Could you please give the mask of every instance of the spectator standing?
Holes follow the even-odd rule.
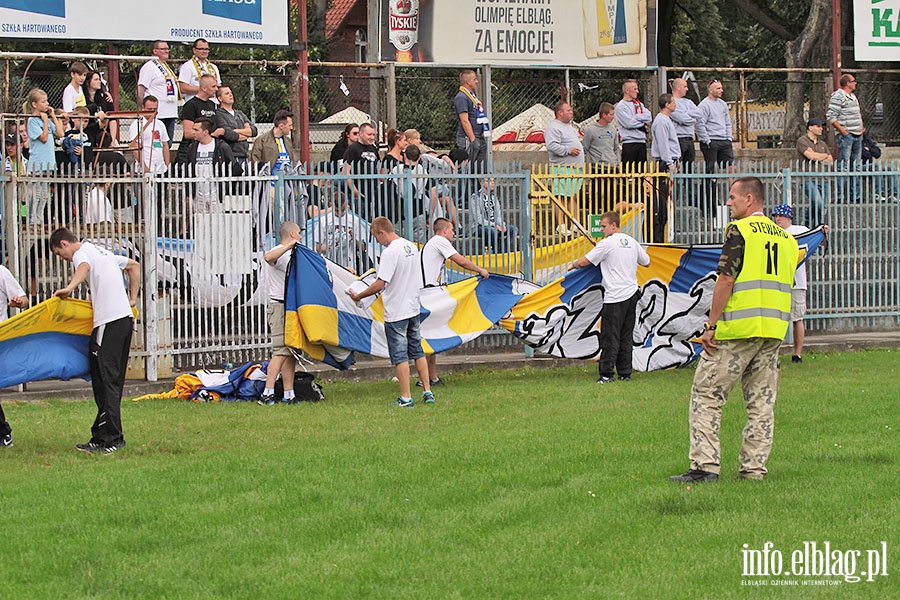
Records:
[[[158,104],[157,117],[165,124],[169,146],[174,139],[175,122],[178,116],[178,108],[181,94],[176,77],[168,63],[170,49],[168,43],[158,39],[152,43],[152,53],[154,58],[143,65],[139,73],[137,92],[137,100],[142,106],[145,95],[152,95],[157,98]]]
[[[735,384],[740,378],[748,419],[743,431],[739,476],[745,479],[762,480],[767,473],[766,464],[772,446],[774,426],[774,412],[779,380],[779,349],[787,331],[791,305],[791,286],[798,261],[799,252],[796,240],[764,215],[765,198],[763,183],[757,177],[745,177],[736,180],[731,187],[727,203],[733,220],[727,227],[708,319],[701,338],[703,348],[693,380],[689,417],[690,429],[690,469],[683,474],[670,477],[672,481],[690,483],[718,481],[721,459],[719,435],[723,406]]]
[[[555,119],[545,127],[544,135],[551,171],[558,176],[553,181],[553,193],[562,202],[568,215],[560,208],[554,204],[554,212],[557,223],[557,233],[563,237],[576,233],[580,224],[577,197],[583,183],[584,150],[577,129],[572,125],[573,110],[567,102],[561,101],[554,106]],[[571,233],[567,225],[569,217],[574,221]]]
[[[28,305],[28,299],[25,292],[15,279],[10,271],[4,266],[0,264],[0,324],[9,317],[8,310],[10,307],[17,308],[26,308]],[[5,447],[9,447],[13,445],[12,430],[10,425],[6,419],[1,404],[0,407],[0,448]]]
[[[294,164],[295,156],[291,136],[293,128],[292,114],[286,110],[280,110],[275,113],[273,120],[273,128],[265,134],[255,139],[251,152],[251,161],[259,163],[265,163],[270,166],[272,174]],[[272,184],[274,190],[274,180]]]
[[[243,112],[234,107],[234,96],[230,87],[226,85],[217,87],[216,96],[219,101],[219,107],[216,111],[215,118],[215,128],[223,131],[222,138],[231,148],[236,160],[244,165],[249,161],[250,149],[249,139],[256,137],[258,133],[258,129]]]
[[[51,233],[50,246],[53,253],[63,259],[72,262],[76,271],[67,286],[55,291],[53,295],[66,299],[82,281],[88,281],[93,312],[93,328],[89,343],[89,361],[91,381],[97,408],[97,415],[91,429],[91,438],[87,443],[75,445],[77,449],[84,452],[108,455],[126,446],[121,419],[121,400],[130,348],[133,326],[133,311],[140,288],[140,265],[125,256],[113,254],[88,242],[81,242],[69,229],[61,228]],[[127,275],[129,284],[127,294],[123,283],[122,271]]]
[[[70,70],[70,82],[64,90],[62,97],[62,107],[65,112],[72,113],[76,107],[83,107],[87,106],[86,98],[83,87],[88,71],[86,65],[79,61],[71,63]]]
[[[837,142],[839,166],[844,170],[848,170],[850,165],[854,165],[861,160],[862,144],[862,138],[864,127],[859,101],[855,93],[857,82],[855,76],[850,74],[843,74],[840,80],[840,87],[832,93],[826,113],[826,120],[837,130]]]
[[[192,98],[199,94],[200,84],[200,78],[204,75],[212,76],[218,85],[222,83],[219,68],[209,61],[210,46],[208,41],[199,37],[192,45],[193,58],[182,64],[179,70],[178,83],[179,89],[186,103]]]
[[[618,129],[614,123],[615,115],[615,106],[607,102],[602,102],[599,108],[597,121],[589,125],[585,128],[582,145],[586,153],[586,158],[592,163],[613,166],[620,162],[619,153]]]
[[[235,177],[240,177],[243,173],[242,166],[236,161],[229,145],[221,139],[212,137],[214,124],[208,119],[200,117],[193,125],[193,140],[181,143],[175,163],[186,168],[186,174],[192,174],[199,180],[194,188],[193,201],[193,211],[199,213],[210,213],[221,212],[223,198],[227,191],[235,182],[225,183]]]
[[[734,163],[732,141],[732,125],[727,103],[722,99],[723,91],[723,86],[720,80],[714,79],[708,85],[708,96],[701,101],[698,107],[695,127],[698,135],[707,173],[714,173],[717,167],[725,167]],[[708,217],[714,213],[716,179],[706,179],[705,200],[703,211]]]
[[[649,266],[650,257],[637,241],[620,230],[620,217],[618,213],[611,211],[601,215],[600,224],[604,237],[587,255],[576,260],[571,266],[576,269],[592,265],[601,269],[604,296],[601,310],[600,337],[601,355],[599,365],[599,378],[597,383],[604,384],[614,383],[617,370],[620,381],[630,381],[633,370],[633,336],[637,303],[640,296],[636,275],[638,265]]]
[[[446,261],[450,260],[462,268],[477,273],[483,278],[488,278],[489,274],[487,270],[475,264],[457,251],[453,244],[455,237],[455,228],[452,222],[444,217],[434,219],[433,228],[433,235],[421,250],[420,257],[422,273],[422,284],[424,288],[446,285],[447,281],[445,265]],[[436,367],[436,353],[427,356],[428,374],[430,386],[440,385],[444,383],[437,374]],[[420,387],[424,387],[424,382],[420,381],[415,384]]]
[[[379,174],[379,154],[378,149],[375,145],[375,127],[369,123],[362,123],[359,127],[358,141],[350,143],[344,157],[343,171],[345,175],[352,175],[356,177],[347,180],[348,195],[353,209],[361,213],[363,200],[367,201],[370,209],[375,210],[378,197],[379,182],[377,178],[362,176]]]
[[[622,84],[623,98],[616,104],[614,113],[617,122],[622,143],[621,159],[623,164],[645,163],[647,159],[647,129],[653,120],[650,110],[638,99],[639,93],[639,85],[635,79],[628,79]]]
[[[382,159],[380,173],[384,175],[402,175],[405,170],[406,159],[404,154],[408,146],[408,142],[404,132],[394,129],[389,129],[385,134],[388,151]],[[391,177],[382,188],[383,193],[384,207],[377,209],[376,213],[384,214],[394,223],[399,223],[403,212],[403,197],[404,179],[396,177]]]
[[[805,328],[803,320],[806,312],[807,302],[808,276],[806,264],[804,263],[796,268],[791,293],[791,303],[790,318],[793,330],[793,348],[792,363],[797,364],[802,363],[802,352],[805,339]],[[791,206],[786,204],[777,204],[772,213],[774,222],[788,233],[796,237],[810,230],[807,226],[793,224],[793,211]]]
[[[467,151],[469,163],[476,172],[485,172],[487,160],[487,146],[485,138],[490,134],[490,127],[483,103],[475,95],[479,82],[476,72],[470,70],[465,70],[460,73],[460,88],[454,99],[454,106],[457,117],[457,123],[456,146]]]
[[[134,151],[135,159],[141,162],[143,173],[160,174],[166,172],[171,161],[168,134],[164,123],[157,116],[159,103],[156,97],[152,95],[148,95],[143,98],[141,119],[131,123],[129,133],[131,141],[129,148]]]
[[[267,376],[263,394],[257,403],[270,406],[275,404],[275,386],[278,376],[281,376],[284,388],[284,402],[294,401],[294,391],[293,386],[296,367],[296,360],[293,353],[284,340],[285,318],[285,283],[289,264],[296,244],[300,241],[301,231],[297,223],[286,221],[280,227],[280,243],[264,255],[268,280],[268,294],[267,317],[272,339],[272,353],[266,372]]]
[[[697,113],[697,107],[693,101],[686,96],[688,89],[688,82],[682,78],[675,78],[672,84],[672,95],[675,100],[675,111],[669,116],[675,125],[681,153],[680,157],[682,168],[690,169],[695,159],[695,149],[694,142]]]
[[[400,396],[396,402],[397,406],[413,408],[414,404],[411,394],[409,360],[414,360],[419,379],[424,384],[423,401],[432,404],[435,399],[430,386],[427,361],[422,346],[419,326],[421,275],[419,252],[413,243],[394,233],[393,225],[387,218],[380,216],[372,221],[371,232],[377,242],[384,246],[377,272],[377,279],[362,292],[349,292],[351,299],[355,302],[383,291],[384,326],[391,362],[394,366],[400,389]]]
[[[653,196],[652,221],[650,230],[650,243],[664,243],[668,212],[669,177],[677,171],[680,164],[681,150],[676,130],[676,126],[671,117],[675,110],[676,103],[672,94],[665,93],[661,95],[658,101],[659,112],[653,122],[652,129],[651,157],[656,161],[661,171],[667,172],[667,177],[655,177],[655,184],[656,192]]]
[[[30,91],[24,106],[24,112],[33,114],[27,120],[27,132],[30,149],[30,154],[27,166],[28,173],[42,172],[46,173],[55,171],[57,166],[54,140],[64,135],[63,127],[50,104],[46,93],[37,87]],[[29,223],[43,223],[44,214],[50,199],[50,183],[34,182],[27,212]]]
[[[209,75],[200,75],[198,93],[183,105],[181,116],[183,131],[183,141],[194,140],[194,123],[201,119],[205,119],[215,123],[218,105],[211,99],[217,94],[218,84],[215,78]],[[224,134],[224,129],[217,127],[212,132],[212,137],[219,138]]]
[[[807,132],[797,140],[796,147],[800,161],[807,171],[820,172],[833,165],[833,158],[829,148],[822,138],[824,121],[815,117],[808,120],[807,125]],[[824,220],[827,211],[830,194],[829,182],[825,178],[807,175],[803,183],[803,190],[809,204],[807,210],[806,223],[810,226],[821,224]]]
[[[485,246],[485,253],[489,248],[495,253],[501,253],[508,252],[513,242],[517,240],[518,230],[516,226],[507,223],[504,218],[502,206],[495,192],[495,178],[483,178],[481,189],[473,195],[470,200],[471,222],[475,235],[480,238]]]
[[[355,124],[347,124],[339,139],[333,147],[331,151],[329,160],[331,164],[333,173],[341,173],[343,166],[343,157],[350,143],[358,141],[359,131],[359,125]]]

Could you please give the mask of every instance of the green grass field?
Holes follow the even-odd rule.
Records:
[[[0,548],[0,598],[706,598],[783,597],[900,598],[898,482],[898,353],[887,350],[809,355],[802,366],[783,363],[774,448],[764,483],[737,479],[737,455],[745,416],[739,389],[734,392],[723,416],[723,471],[719,483],[685,487],[666,478],[688,469],[687,409],[693,369],[637,375],[632,383],[597,386],[595,365],[554,370],[477,371],[448,377],[448,386],[437,388],[437,403],[404,410],[391,405],[397,390],[393,383],[326,383],[326,403],[265,407],[250,403],[195,404],[176,400],[127,401],[122,408],[128,448],[112,456],[93,456],[74,451],[74,443],[86,441],[96,407],[89,401],[7,402],[4,407],[14,430],[15,446],[0,450],[2,537]],[[829,543],[841,552],[862,551],[855,573],[866,570],[866,551],[888,545],[887,575],[849,584],[840,577],[742,577],[744,544],[761,551],[767,541],[784,555],[784,571],[803,542]],[[803,587],[803,580],[841,583]],[[792,579],[799,585],[768,589]],[[767,582],[765,591],[748,583]]]

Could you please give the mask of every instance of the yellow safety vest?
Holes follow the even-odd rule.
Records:
[[[799,255],[798,245],[795,238],[765,216],[752,216],[729,223],[728,227],[737,226],[745,242],[742,269],[735,282],[732,294],[726,304],[715,334],[717,340],[745,339],[755,337],[784,339],[790,319],[791,299],[791,289]]]

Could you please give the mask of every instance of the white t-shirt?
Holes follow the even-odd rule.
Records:
[[[221,86],[222,82],[218,68],[212,63],[208,61],[205,63],[200,63],[200,71],[199,73],[197,67],[191,59],[182,64],[179,70],[178,81],[193,86],[199,86],[199,76],[205,74],[214,75]],[[183,94],[183,98],[185,103],[195,96],[195,94]],[[218,104],[218,102],[214,96],[211,100]]]
[[[111,202],[101,187],[93,186],[86,200],[84,219],[85,224],[101,223],[114,221]]]
[[[163,152],[162,144],[169,141],[168,134],[164,124],[158,119],[154,119],[153,123],[145,129],[142,129],[147,120],[143,118],[139,121],[133,121],[129,130],[129,139],[134,140],[140,131],[142,138],[141,144],[142,150],[142,160],[145,165],[149,165],[149,172],[156,174],[165,172],[167,168]]]
[[[805,263],[796,269],[794,279],[794,289],[805,290],[808,288],[808,278],[806,265]],[[791,224],[786,230],[789,234],[797,236],[810,230],[805,226],[797,224]]]
[[[421,251],[421,259],[424,285],[440,285],[446,283],[445,270],[445,262],[451,257],[459,253],[450,241],[445,237],[441,235],[434,235],[425,245]]]
[[[115,254],[100,248],[89,242],[82,242],[81,247],[73,254],[73,265],[76,270],[82,263],[87,263],[90,268],[88,276],[93,312],[93,320],[94,328],[119,319],[133,316],[128,294],[126,290],[122,271],[128,264],[128,257]]]
[[[87,106],[85,95],[82,88],[80,87],[76,89],[70,84],[65,87],[62,98],[62,109],[68,113],[72,113],[77,106]]]
[[[4,266],[0,265],[0,323],[8,318],[8,303],[10,298],[17,296],[26,296],[25,292],[14,278],[11,272]]]
[[[419,262],[419,254],[415,244],[399,236],[388,245],[381,255],[380,263],[377,270],[377,277],[387,283],[382,295],[385,322],[395,322],[418,316],[420,311],[419,300],[419,293],[421,286],[421,272]]]
[[[202,205],[216,200],[216,185],[211,181],[203,181],[203,179],[210,179],[214,176],[213,167],[213,158],[215,147],[215,141],[213,140],[206,144],[198,144],[196,153],[195,172],[197,178],[202,179],[197,184],[196,191],[197,201]]]
[[[167,64],[158,61],[154,58],[143,65],[139,74],[138,85],[142,85],[146,88],[145,95],[152,95],[159,100],[157,117],[161,119],[178,117],[178,100],[177,79]]]
[[[651,263],[648,254],[634,238],[620,232],[601,240],[586,256],[591,263],[600,267],[602,275],[602,282],[605,290],[604,303],[613,303],[622,302],[631,298],[638,289],[636,273],[638,265],[647,266]]]
[[[283,302],[285,294],[285,283],[287,271],[293,252],[287,251],[279,257],[274,266],[265,261],[267,278],[268,294],[269,301],[276,301]],[[283,248],[284,244],[280,244],[273,249]]]

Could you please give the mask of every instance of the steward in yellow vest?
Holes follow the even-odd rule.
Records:
[[[798,246],[795,238],[764,215],[754,215],[729,223],[728,228],[736,226],[744,242],[743,260],[740,272],[735,280],[732,292],[726,303],[716,330],[715,339],[721,340],[742,339],[756,337],[784,339],[790,319],[791,291],[799,254]]]

